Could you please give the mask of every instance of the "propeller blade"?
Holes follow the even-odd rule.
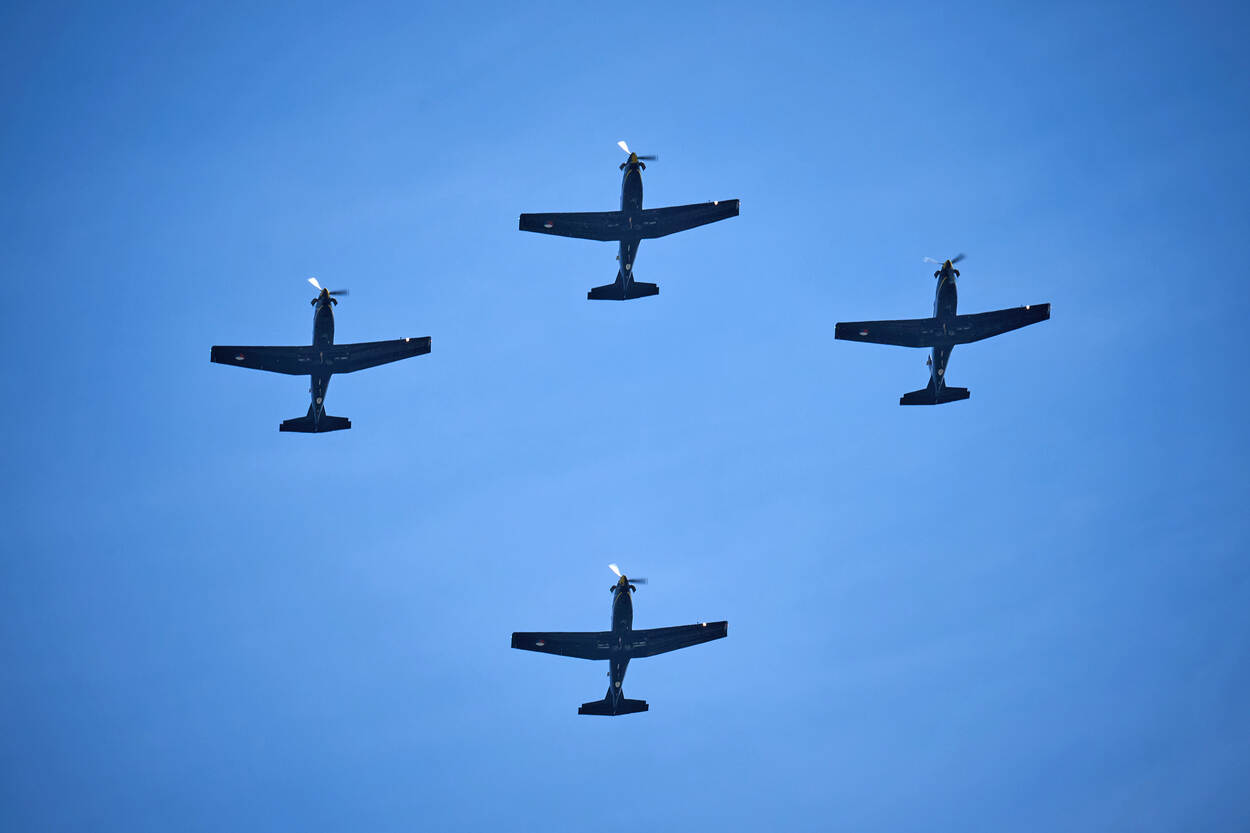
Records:
[[[643,156],[638,156],[637,158],[642,161],[658,161],[659,158],[658,155],[645,155]]]
[[[618,566],[614,563],[608,565],[610,570],[619,577],[622,575],[619,570]]]
[[[944,261],[937,260],[927,256],[923,257],[923,262],[929,264],[934,264],[941,265]]]
[[[648,578],[630,578],[629,580],[631,584],[640,585],[644,585],[648,584]]]
[[[967,256],[963,253],[960,253],[950,260],[952,264],[957,264]]]
[[[628,154],[630,151],[626,141],[620,140],[617,144],[622,150]]]
[[[318,281],[315,277],[311,277],[307,280],[313,287],[319,291],[323,288],[320,285]]]
[[[334,290],[329,292],[329,295],[334,296],[345,296],[349,295],[349,290],[345,289],[340,290]]]

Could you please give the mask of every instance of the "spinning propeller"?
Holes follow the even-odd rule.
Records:
[[[966,256],[963,252],[946,261],[940,261],[927,256],[923,258],[923,262],[931,264],[937,264],[940,268],[934,274],[935,278],[941,276],[941,271],[948,261],[951,265],[955,276],[959,277],[960,273],[959,270],[953,268],[953,266],[963,260]]]
[[[321,284],[317,283],[316,278],[309,278],[309,283],[320,293],[324,293],[327,295],[347,295],[347,289],[326,289],[322,288]],[[332,300],[331,298],[332,303],[336,304],[340,301]],[[311,302],[315,304],[317,299],[315,297]]]
[[[943,265],[945,261],[934,259],[927,256],[923,258],[923,262],[933,264]],[[950,259],[952,265],[962,261],[966,256],[965,254],[961,253]]]
[[[614,563],[608,565],[610,570],[620,578],[624,580],[625,584],[630,585],[633,590],[632,585],[647,584],[648,580],[645,578],[641,578],[629,579],[621,573],[618,566]]]
[[[637,155],[631,152],[627,144],[623,139],[616,144],[623,150],[640,161],[658,161],[658,155]],[[623,163],[621,167],[625,167]]]
[[[309,283],[320,292],[325,292],[330,296],[345,296],[349,295],[349,291],[345,289],[339,290],[329,290],[323,288],[315,277],[311,277],[307,279]]]

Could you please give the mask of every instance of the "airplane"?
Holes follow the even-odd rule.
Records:
[[[427,353],[431,350],[431,337],[407,338],[385,341],[334,345],[334,323],[333,306],[338,304],[336,296],[348,295],[347,290],[331,290],[321,287],[315,276],[307,281],[320,293],[311,302],[315,308],[312,346],[212,346],[211,362],[293,375],[310,375],[311,404],[306,416],[284,420],[278,428],[283,432],[316,433],[351,429],[350,419],[325,414],[324,400],[331,374],[348,373]]]
[[[739,215],[739,199],[660,208],[642,209],[642,171],[646,169],[645,161],[658,160],[657,156],[642,156],[630,151],[625,140],[617,145],[630,156],[620,167],[623,173],[620,211],[605,212],[520,214],[519,229],[523,231],[602,241],[619,241],[618,274],[614,283],[593,288],[586,294],[589,300],[628,300],[659,294],[658,285],[634,280],[632,269],[641,240],[657,238]]]
[[[933,317],[920,319],[836,323],[835,338],[847,340],[912,347],[931,347],[932,351],[927,363],[930,369],[930,380],[926,388],[904,394],[900,399],[900,405],[934,405],[968,399],[970,394],[967,388],[947,386],[945,379],[946,367],[954,346],[974,342],[1049,319],[1050,303],[1038,304],[975,314],[958,315],[956,281],[961,273],[954,266],[966,256],[962,254],[943,262],[934,274],[938,281],[935,296]],[[939,263],[931,258],[924,258],[927,263]]]
[[[628,579],[614,563],[608,566],[619,578],[610,589],[612,596],[612,630],[593,632],[513,632],[511,648],[585,659],[609,661],[609,686],[604,699],[583,704],[578,710],[579,715],[602,715],[611,716],[649,711],[649,704],[644,700],[628,699],[623,696],[622,685],[627,666],[632,658],[648,657],[725,637],[727,633],[727,621],[703,623],[672,627],[638,630],[632,629],[633,611],[631,594],[636,590],[636,585],[646,583],[646,579]]]

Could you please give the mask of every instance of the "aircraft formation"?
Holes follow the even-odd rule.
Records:
[[[588,300],[628,300],[658,295],[658,285],[635,280],[633,269],[641,240],[657,238],[738,216],[740,200],[734,199],[648,209],[643,208],[642,171],[659,157],[636,154],[623,140],[617,144],[629,157],[619,166],[622,173],[620,210],[599,212],[526,213],[519,216],[519,231],[619,243],[616,280],[588,290]],[[323,288],[315,277],[307,279],[315,289],[312,345],[304,346],[212,346],[211,362],[310,378],[308,414],[280,422],[280,432],[321,433],[352,428],[349,418],[326,415],[324,402],[330,377],[430,353],[430,336],[348,344],[334,343],[334,308],[347,291]],[[946,385],[946,370],[953,348],[1049,319],[1050,303],[971,314],[958,314],[957,265],[965,256],[961,254],[940,262],[926,257],[925,262],[938,264],[933,314],[930,318],[842,322],[835,324],[835,339],[930,349],[928,386],[901,396],[899,405],[936,405],[969,399],[969,389]],[[690,647],[727,636],[727,620],[639,630],[633,628],[633,592],[647,579],[626,577],[615,564],[608,565],[618,580],[609,588],[612,595],[611,628],[605,631],[513,632],[511,646],[515,649],[609,662],[609,686],[603,699],[581,704],[578,714],[612,716],[648,711],[647,701],[624,698],[623,681],[630,660]]]

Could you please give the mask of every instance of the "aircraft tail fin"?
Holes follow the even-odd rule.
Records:
[[[932,379],[926,388],[904,394],[900,399],[900,405],[935,405],[967,399],[971,396],[968,388],[944,386],[940,389],[936,389]]]
[[[595,715],[612,716],[649,711],[649,704],[644,700],[627,699],[623,698],[614,702],[610,694],[602,700],[588,702],[579,707],[578,711],[579,715]]]
[[[593,288],[587,293],[587,298],[591,300],[627,300],[654,295],[659,293],[658,284],[628,280],[619,272],[615,283]]]
[[[282,432],[317,433],[350,429],[351,423],[349,418],[333,416],[322,414],[320,419],[315,418],[313,408],[311,404],[308,413],[305,417],[288,419],[282,422],[279,429]]]

